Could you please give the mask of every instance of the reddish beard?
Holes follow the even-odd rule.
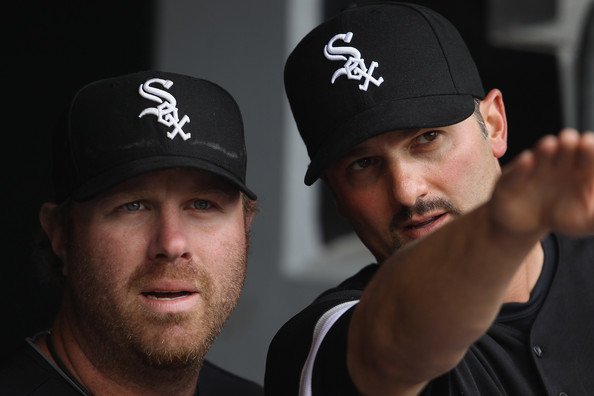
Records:
[[[209,263],[198,264],[194,261],[161,263],[156,262],[146,263],[135,270],[126,284],[114,284],[113,270],[119,263],[106,262],[93,251],[86,251],[73,245],[68,246],[69,270],[66,291],[72,308],[78,335],[83,339],[80,343],[85,353],[98,368],[132,377],[144,376],[146,382],[146,368],[154,368],[171,372],[181,369],[194,369],[200,366],[208,350],[235,306],[242,290],[247,260],[247,248],[246,244],[228,250],[223,263],[214,264],[228,269],[221,278],[214,280],[203,267]],[[199,312],[172,313],[160,314],[146,309],[137,298],[144,284],[162,279],[191,281],[200,292],[202,301]]]

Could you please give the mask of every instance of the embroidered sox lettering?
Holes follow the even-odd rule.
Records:
[[[334,84],[335,80],[342,75],[346,75],[348,79],[360,80],[365,77],[365,81],[359,85],[359,89],[367,91],[370,82],[379,87],[384,80],[382,76],[377,79],[373,77],[373,71],[380,65],[375,61],[371,62],[369,69],[366,66],[364,61],[361,57],[361,53],[356,48],[347,46],[339,47],[334,47],[334,41],[340,40],[348,44],[352,39],[353,35],[352,31],[345,34],[338,34],[331,38],[327,45],[324,46],[324,54],[327,59],[334,61],[346,61],[345,65],[341,68],[335,71],[331,79],[331,83]]]
[[[191,137],[191,133],[185,133],[182,128],[185,124],[190,122],[190,118],[186,115],[180,120],[178,114],[178,110],[176,106],[177,102],[175,98],[168,92],[151,85],[155,83],[159,84],[168,89],[173,85],[173,81],[154,78],[147,81],[139,86],[139,94],[145,98],[160,103],[157,107],[146,108],[139,114],[139,118],[147,114],[151,114],[157,116],[157,121],[169,127],[174,126],[174,130],[166,134],[172,141],[178,133],[184,141]]]

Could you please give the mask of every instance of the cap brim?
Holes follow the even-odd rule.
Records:
[[[386,132],[416,128],[422,128],[441,127],[455,124],[468,118],[474,112],[474,96],[457,94],[415,98],[395,101],[378,105],[356,115],[330,133],[321,148],[312,159],[305,176],[304,181],[306,185],[311,185],[322,175],[326,168],[334,163],[360,143],[370,138]]]
[[[120,166],[117,166],[91,179],[73,191],[71,196],[73,200],[80,202],[89,200],[101,193],[131,178],[147,172],[171,168],[180,167],[191,168],[208,171],[222,177],[242,191],[252,200],[256,200],[257,196],[240,180],[231,173],[223,168],[206,161],[200,159],[180,156],[155,156],[132,161]]]

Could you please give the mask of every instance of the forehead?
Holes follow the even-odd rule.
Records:
[[[423,130],[419,128],[411,129],[390,131],[379,134],[363,141],[355,146],[345,154],[342,158],[347,157],[353,156],[360,152],[365,150],[367,147],[374,146],[378,144],[382,144],[395,143],[406,140]]]
[[[448,125],[431,127],[405,129],[397,130],[393,130],[381,133],[367,139],[358,144],[345,153],[337,162],[363,153],[370,148],[381,146],[389,146],[403,142],[405,142],[420,134],[431,131],[450,131],[448,132],[460,131],[470,129],[478,129],[479,127],[475,117],[471,114],[469,117],[457,123]]]
[[[239,190],[224,178],[211,172],[203,170],[190,168],[171,168],[167,169],[148,172],[129,179],[113,187],[98,198],[131,192],[142,191],[156,191],[162,189],[181,191],[220,191],[229,194],[237,193]]]

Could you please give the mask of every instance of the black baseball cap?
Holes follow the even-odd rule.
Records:
[[[226,179],[253,200],[257,196],[245,185],[246,165],[246,155],[242,117],[237,104],[228,92],[213,82],[180,74],[160,71],[141,71],[136,73],[99,80],[86,85],[77,92],[54,132],[54,167],[53,174],[56,202],[60,203],[69,197],[76,201],[85,201],[130,178],[146,172],[175,167],[187,167],[209,171]]]
[[[423,6],[398,2],[379,2],[348,8],[315,28],[301,40],[289,56],[284,71],[285,87],[293,115],[311,161],[305,176],[305,184],[311,185],[321,176],[325,169],[361,142],[379,134],[396,130],[452,125],[469,117],[474,112],[474,98],[482,99],[485,94],[477,68],[464,42],[456,28],[441,15]]]

